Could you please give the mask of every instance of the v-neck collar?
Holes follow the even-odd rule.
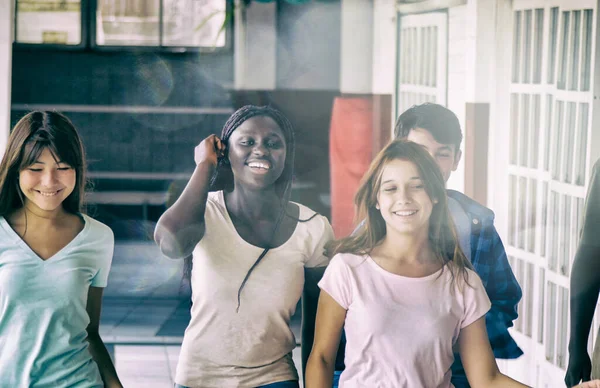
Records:
[[[0,224],[19,246],[22,249],[28,254],[35,258],[37,262],[44,263],[52,262],[56,261],[70,252],[73,247],[88,231],[90,224],[88,217],[84,214],[78,214],[84,222],[84,227],[71,241],[49,258],[43,259],[35,252],[31,248],[16,232],[9,224],[5,217],[0,216]]]

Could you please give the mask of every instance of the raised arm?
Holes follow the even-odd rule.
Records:
[[[326,292],[320,292],[316,320],[314,342],[307,365],[305,379],[305,388],[331,388],[333,381],[335,362],[341,334],[346,315],[346,310],[341,306]]]
[[[587,345],[591,326],[600,290],[600,243],[597,235],[600,228],[600,168],[598,161],[594,167],[586,199],[584,222],[580,241],[573,264],[570,283],[570,317],[571,321],[569,347],[569,361],[565,381],[568,386],[572,386],[580,382],[589,380],[591,376],[591,361],[587,351]]]
[[[181,195],[173,205],[163,213],[158,222],[154,234],[154,238],[164,256],[176,259],[182,259],[189,256],[198,242],[203,238],[205,230],[204,216],[210,181],[217,164],[217,158],[224,155],[225,146],[217,136],[211,134],[195,148],[195,155],[196,168]]]
[[[482,317],[461,330],[458,341],[459,345],[461,359],[469,382],[472,388],[522,388],[527,386],[520,383],[499,372],[489,341],[485,324],[485,319]]]

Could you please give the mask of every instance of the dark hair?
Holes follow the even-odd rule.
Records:
[[[0,165],[0,216],[4,216],[24,206],[24,199],[18,183],[19,172],[34,163],[45,149],[49,150],[55,159],[66,163],[76,171],[76,183],[73,192],[63,201],[62,205],[66,212],[76,214],[84,211],[83,205],[86,183],[86,162],[84,148],[78,133],[71,121],[65,116],[57,112],[43,111],[33,111],[21,118],[14,127],[9,137],[7,147]]]
[[[326,249],[329,257],[339,253],[351,253],[361,255],[369,254],[386,235],[386,223],[377,207],[377,195],[381,185],[382,172],[386,164],[398,159],[412,162],[417,168],[429,198],[438,201],[433,207],[429,222],[429,243],[438,261],[443,265],[450,262],[454,263],[449,268],[454,278],[457,273],[462,273],[466,281],[467,277],[466,268],[472,268],[460,247],[454,225],[448,208],[447,197],[444,180],[441,172],[435,161],[422,147],[415,143],[401,139],[397,139],[388,144],[374,159],[365,175],[355,196],[357,219],[365,223],[352,235],[342,239],[330,242]]]
[[[395,138],[405,138],[409,135],[410,131],[416,128],[422,128],[430,132],[434,138],[438,143],[451,145],[455,145],[455,152],[459,151],[463,137],[459,121],[457,117],[452,111],[441,105],[433,103],[424,103],[424,104],[412,106],[400,115],[395,126]]]
[[[281,200],[281,211],[275,226],[274,234],[284,216],[289,216],[285,211],[286,204],[289,200],[291,192],[291,186],[293,178],[295,150],[295,140],[293,128],[288,119],[279,111],[269,106],[262,106],[246,105],[232,114],[226,122],[222,130],[221,137],[222,142],[227,144],[232,133],[244,122],[253,117],[265,116],[273,119],[282,131],[286,142],[286,154],[285,165],[280,177],[274,183],[275,189]],[[228,157],[224,156],[218,160],[214,175],[211,179],[209,191],[232,191],[234,182],[231,167],[228,161]],[[268,246],[257,259],[246,275],[238,291],[238,307],[239,309],[241,291],[251,273],[270,249]],[[190,279],[191,275],[193,256],[185,258],[184,267],[184,278]],[[307,220],[296,220],[299,222],[306,222],[318,215],[316,213]]]

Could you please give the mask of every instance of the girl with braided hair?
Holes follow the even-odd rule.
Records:
[[[196,168],[180,197],[160,218],[155,231],[155,239],[161,250],[167,257],[183,259],[190,256],[194,265],[187,265],[192,289],[191,319],[184,336],[175,380],[179,387],[256,387],[287,388],[298,387],[298,375],[291,356],[297,342],[290,328],[290,320],[303,293],[303,362],[307,359],[311,347],[317,296],[316,282],[328,262],[324,254],[324,245],[334,237],[328,220],[304,206],[290,201],[295,149],[293,128],[287,118],[271,107],[245,106],[234,113],[225,124],[220,138],[211,134],[195,148]]]

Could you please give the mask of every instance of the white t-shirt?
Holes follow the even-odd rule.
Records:
[[[324,245],[333,238],[333,231],[327,219],[319,215],[307,222],[298,222],[295,230],[289,240],[282,245],[269,251],[251,273],[242,291],[239,312],[236,312],[238,291],[245,276],[263,250],[244,241],[238,234],[226,209],[222,191],[209,193],[205,214],[206,233],[195,248],[193,253],[191,321],[185,333],[178,363],[175,381],[181,385],[192,387],[254,387],[280,381],[299,379],[291,354],[297,343],[289,324],[304,288],[304,267],[326,266],[329,260],[324,256]],[[315,212],[297,203],[300,209],[299,216],[301,220],[310,218]]]
[[[374,262],[371,257],[348,254],[338,254],[333,257],[319,285],[324,290],[341,306],[346,309],[345,330],[346,337],[345,368],[340,377],[339,388],[451,388],[451,366],[454,360],[452,349],[461,330],[486,314],[491,305],[481,281],[475,272],[468,270],[468,281],[471,286],[464,284],[461,292],[457,286],[462,277],[458,275],[455,284],[451,283],[451,271],[446,267],[429,276],[418,278],[405,277],[388,272]]]
[[[0,387],[45,387],[60,388],[64,387],[93,388],[104,386],[97,366],[88,349],[86,329],[90,322],[86,309],[89,286],[105,288],[113,256],[114,238],[111,228],[83,214],[84,228],[67,246],[45,261],[35,254],[10,226],[4,217],[0,217]]]

